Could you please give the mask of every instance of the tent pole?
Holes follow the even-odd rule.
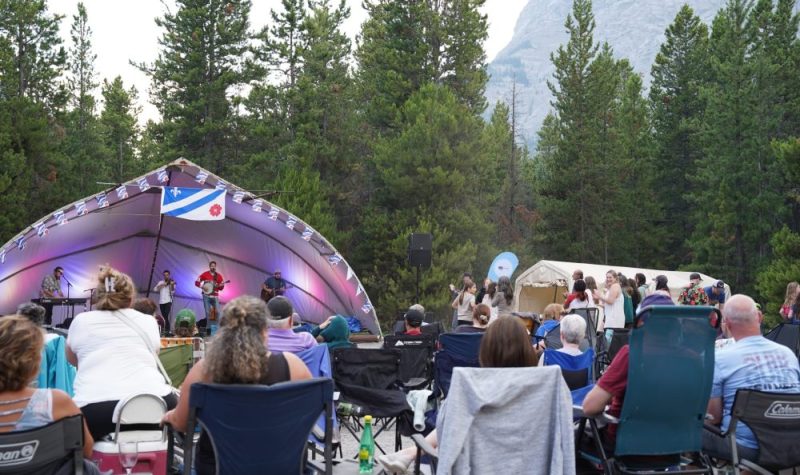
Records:
[[[152,282],[159,248],[164,219],[164,215],[159,211],[159,222],[158,231],[156,237],[156,241],[149,275],[146,295],[148,299],[153,287]],[[170,170],[168,173],[168,180],[166,186],[168,186],[171,180],[172,171]],[[160,208],[160,202],[159,205]]]

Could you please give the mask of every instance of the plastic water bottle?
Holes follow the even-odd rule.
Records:
[[[364,418],[364,428],[360,440],[359,457],[359,474],[370,474],[373,472],[374,464],[374,454],[375,446],[372,431],[372,416],[366,415]]]
[[[351,403],[345,402],[340,402],[337,406],[336,411],[339,416],[343,417],[350,416],[354,416],[359,417],[364,415],[364,411],[362,407]]]

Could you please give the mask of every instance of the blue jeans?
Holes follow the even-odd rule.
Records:
[[[221,313],[219,303],[219,297],[203,294],[203,303],[205,312],[205,316],[207,321],[207,326],[210,327],[212,323],[210,319],[210,311],[212,304],[216,311],[216,320],[213,324],[217,325],[221,317]]]

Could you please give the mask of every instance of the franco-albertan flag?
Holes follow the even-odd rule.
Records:
[[[166,215],[195,221],[216,220],[221,220],[225,218],[225,190],[218,190],[206,188],[163,187],[162,190],[161,213]]]

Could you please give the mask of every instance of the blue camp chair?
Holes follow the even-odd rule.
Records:
[[[440,348],[434,359],[434,391],[437,396],[446,397],[449,387],[454,367],[479,367],[479,351],[483,333],[446,333],[439,336],[439,342]]]
[[[296,354],[305,364],[314,378],[332,378],[332,373],[330,355],[326,345],[317,345],[297,353]],[[315,445],[310,448],[316,453],[321,453],[324,449],[325,415],[321,413],[309,437],[309,442]],[[338,439],[333,441],[332,446],[334,453],[341,448]],[[337,433],[338,423],[334,416],[333,423],[334,433]],[[322,449],[317,448],[321,445]]]
[[[325,377],[311,380],[281,383],[270,386],[256,385],[233,385],[194,383],[191,389],[188,433],[192,433],[198,421],[208,434],[216,455],[216,473],[220,475],[236,474],[241,475],[302,473],[306,458],[306,444],[310,433],[320,413],[324,411],[327,422],[332,418],[333,381]],[[332,474],[331,438],[332,434],[329,428],[325,433],[325,462],[324,473]],[[192,454],[193,437],[186,437],[184,454]],[[184,475],[191,475],[191,464],[185,463]]]
[[[615,420],[609,416],[604,417],[610,422],[618,422],[616,444],[611,455],[606,452],[595,419],[589,419],[598,453],[593,455],[581,450],[579,454],[594,462],[602,462],[607,473],[628,473],[645,474],[680,465],[680,454],[689,453],[698,454],[697,468],[681,467],[682,473],[710,473],[710,466],[706,457],[701,454],[703,422],[710,394],[714,367],[714,340],[721,319],[718,310],[705,306],[650,306],[637,315],[630,338],[628,382],[620,418]],[[586,421],[585,417],[581,423],[576,446],[580,447]]]
[[[571,391],[588,386],[593,380],[594,351],[591,348],[579,355],[572,355],[552,349],[545,349],[543,356],[545,366],[554,365],[559,366],[563,377],[568,386]]]

